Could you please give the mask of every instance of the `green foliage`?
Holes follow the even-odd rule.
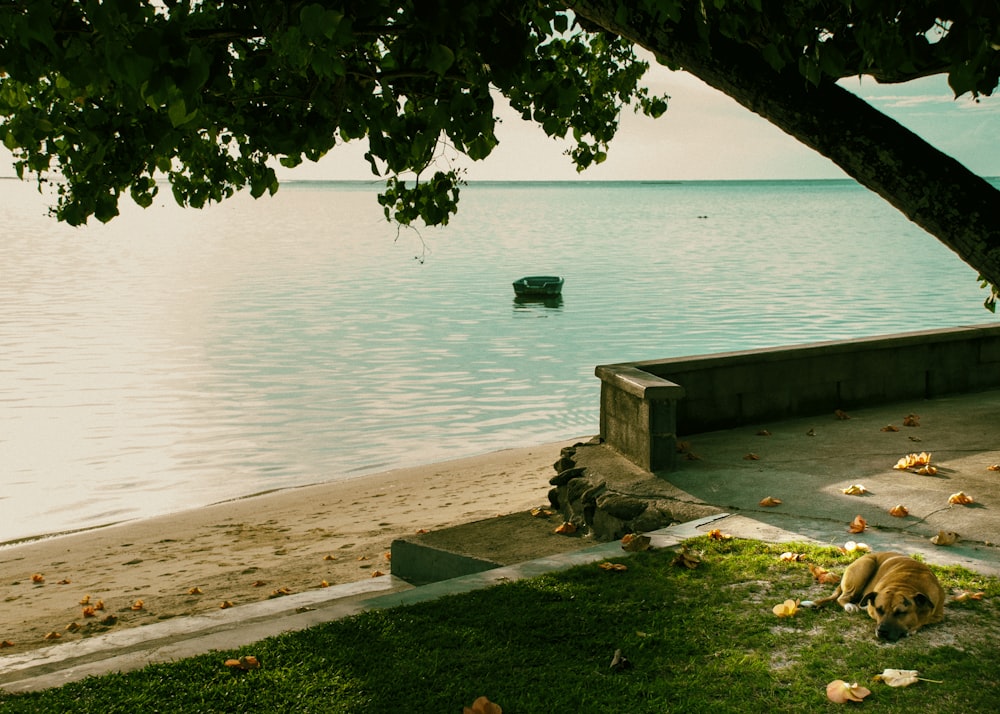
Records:
[[[279,3],[255,0],[246,3],[136,0],[14,0],[0,5],[0,138],[15,155],[18,175],[55,176],[60,188],[56,216],[72,224],[114,218],[123,193],[145,206],[156,196],[157,179],[168,179],[177,202],[195,207],[223,199],[247,186],[255,197],[278,189],[272,164],[291,166],[321,158],[339,142],[368,138],[371,169],[390,180],[382,200],[388,218],[402,222],[445,223],[456,208],[459,179],[455,172],[437,172],[423,182],[443,144],[478,160],[486,158],[496,146],[493,91],[512,96],[520,112],[537,119],[548,134],[573,140],[570,156],[580,168],[602,161],[624,105],[655,115],[665,110],[665,99],[651,97],[637,85],[647,65],[637,61],[629,45],[615,36],[585,32],[557,5],[499,0],[471,4],[452,0],[388,0]]]

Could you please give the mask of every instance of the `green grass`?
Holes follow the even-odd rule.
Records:
[[[985,600],[948,604],[945,622],[891,645],[875,641],[873,620],[833,608],[801,611],[793,618],[778,619],[770,608],[786,599],[810,599],[833,588],[814,584],[805,562],[785,563],[776,557],[789,547],[740,540],[714,541],[703,538],[689,542],[703,560],[694,571],[672,565],[673,551],[654,551],[620,559],[629,570],[609,573],[594,565],[418,605],[371,613],[267,640],[233,652],[216,653],[130,673],[94,678],[41,693],[0,697],[0,712],[416,712],[458,712],[484,694],[509,713],[782,712],[844,711],[826,700],[825,685],[836,678],[866,683],[874,693],[860,706],[881,712],[993,712],[1000,698],[997,658],[1000,647],[1000,581],[957,568],[935,569],[947,589],[985,590]],[[869,680],[885,668],[918,669],[925,678],[943,681],[895,689]],[[849,559],[830,548],[796,545],[810,561],[841,572]],[[227,657],[255,654],[263,662],[260,670],[234,673],[221,664]],[[620,648],[633,666],[620,672],[609,668],[615,650]]]

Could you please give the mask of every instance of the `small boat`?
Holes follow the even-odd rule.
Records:
[[[557,276],[530,276],[519,279],[513,282],[514,293],[518,296],[555,296],[560,295],[564,282],[564,278]]]

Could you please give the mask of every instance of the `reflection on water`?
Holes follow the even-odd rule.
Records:
[[[548,311],[558,311],[562,309],[564,303],[562,294],[554,296],[533,296],[519,295],[515,296],[513,300],[515,312],[519,311],[524,312],[538,312],[542,317]]]
[[[127,212],[109,225],[76,230],[51,223],[31,186],[0,181],[0,309],[0,540],[165,512],[274,488],[348,477],[367,472],[594,434],[598,429],[597,364],[986,322],[973,271],[875,197],[852,184],[474,185],[464,190],[462,211],[447,229],[400,234],[383,221],[370,186],[286,186],[271,200],[238,199],[202,212],[164,205]],[[549,272],[566,277],[565,296],[537,302],[512,297],[512,279]]]

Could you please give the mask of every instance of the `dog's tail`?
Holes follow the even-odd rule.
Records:
[[[818,608],[822,607],[830,602],[836,601],[842,595],[842,587],[838,584],[833,594],[827,597],[821,598],[814,601],[806,600],[800,602],[800,607],[809,608]]]

